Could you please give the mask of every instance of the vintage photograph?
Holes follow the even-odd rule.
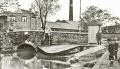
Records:
[[[0,69],[120,69],[120,7],[119,9],[120,4],[120,0],[0,0]]]

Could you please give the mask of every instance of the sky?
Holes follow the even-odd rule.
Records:
[[[81,4],[82,12],[84,12],[86,8],[92,5],[96,6],[102,9],[106,9],[106,10],[110,11],[111,14],[113,14],[113,16],[117,16],[120,17],[120,7],[119,9],[120,4],[120,0],[81,0]],[[55,21],[59,19],[60,20],[68,20],[69,18],[69,0],[59,0],[60,9],[56,12],[57,13],[53,15],[48,17],[48,20],[51,21]],[[80,0],[73,0],[73,4],[74,8],[73,12],[75,13],[73,13],[74,17],[74,21],[79,21],[80,13],[79,15],[80,11]],[[20,4],[21,4],[21,8],[29,10],[27,9],[29,9],[31,4],[33,1],[34,0],[19,0]]]

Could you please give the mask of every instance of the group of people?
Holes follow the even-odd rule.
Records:
[[[119,44],[118,43],[118,39],[116,38],[111,39],[113,38],[109,38],[108,40],[107,38],[108,46],[109,58],[110,62],[110,66],[112,66],[115,60],[116,62],[116,59],[119,63],[119,60],[117,56]],[[101,45],[101,40],[102,36],[99,30],[96,34],[96,38],[98,46],[99,45]]]
[[[114,61],[115,61],[119,58],[117,56],[119,44],[117,43],[117,39],[107,39],[108,45],[109,58],[110,62],[110,66],[113,66]]]

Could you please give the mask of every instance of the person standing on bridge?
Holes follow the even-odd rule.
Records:
[[[114,56],[114,42],[113,44],[112,39],[107,39],[107,41],[109,45],[108,46],[109,58],[110,62],[110,66],[113,66]]]
[[[101,45],[101,34],[99,30],[96,35],[97,43],[99,45]]]

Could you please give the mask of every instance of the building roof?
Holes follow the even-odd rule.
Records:
[[[13,12],[14,13],[32,13],[32,12],[27,10],[21,9],[19,9]]]
[[[47,22],[46,24],[47,28],[56,28],[65,29],[69,29],[78,30],[78,24],[74,22],[70,22],[72,23],[68,22],[64,23],[65,22]]]
[[[107,34],[120,34],[120,25],[113,25],[115,26],[110,26],[102,27],[102,33]]]

